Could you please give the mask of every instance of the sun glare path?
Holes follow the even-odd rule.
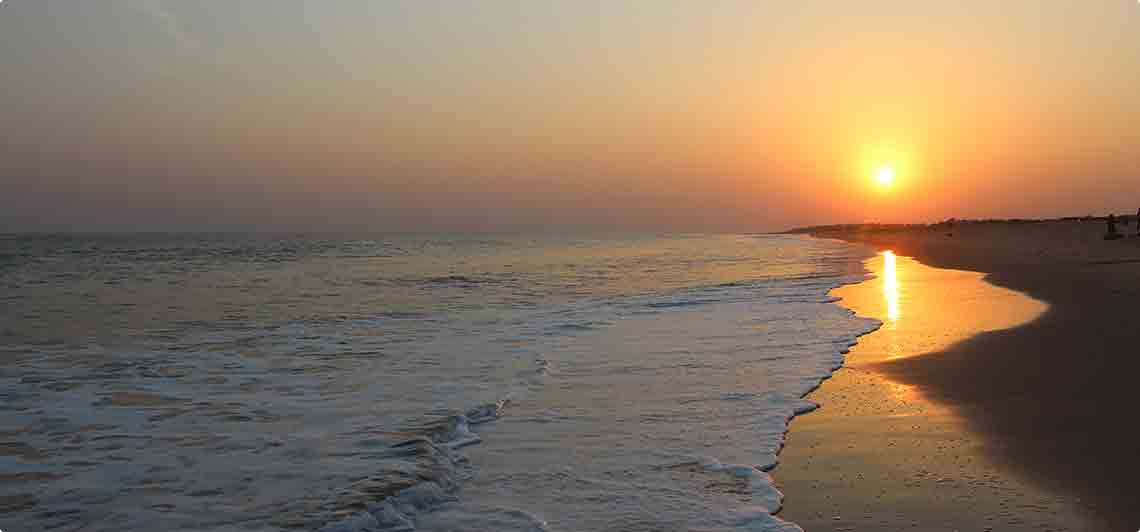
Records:
[[[896,322],[901,316],[899,305],[899,286],[897,274],[897,263],[896,256],[893,251],[885,251],[883,254],[884,263],[883,270],[883,286],[887,307],[887,313],[888,319],[892,322]]]

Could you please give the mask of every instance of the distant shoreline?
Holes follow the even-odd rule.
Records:
[[[1078,222],[1082,223],[1103,222],[1107,219],[1108,215],[1095,216],[1094,215],[1044,219],[1018,218],[996,219],[948,219],[940,222],[930,223],[899,224],[883,223],[864,223],[832,224],[796,227],[779,232],[776,234],[803,234],[836,238],[836,234],[859,235],[913,231],[951,229],[956,226],[977,227],[1029,224],[1041,224]],[[1117,220],[1126,227],[1136,219],[1136,214],[1117,214]]]

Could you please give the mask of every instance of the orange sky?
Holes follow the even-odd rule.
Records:
[[[0,144],[0,230],[147,229],[550,231],[588,230],[747,231],[850,221],[925,221],[953,217],[1057,216],[1135,210],[1140,198],[1140,3],[1119,0],[1077,3],[1058,0],[934,3],[897,0],[773,2],[507,2],[481,3],[264,0],[187,2],[136,0],[85,3],[9,0],[0,5],[0,64],[10,80],[0,107],[7,142]],[[884,164],[899,174],[890,189],[876,189],[871,176]]]

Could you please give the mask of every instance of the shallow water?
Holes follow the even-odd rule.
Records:
[[[848,360],[849,364],[866,364],[935,353],[982,333],[1012,328],[1037,319],[1048,309],[1048,305],[1027,295],[986,282],[984,273],[928,267],[908,257],[897,256],[890,250],[866,261],[866,265],[874,278],[860,284],[838,288],[831,293],[842,300],[841,305],[863,316],[881,318],[884,324],[877,333],[861,342],[857,357]]]
[[[781,503],[764,470],[774,466],[788,418],[813,406],[800,398],[842,362],[842,354],[856,337],[878,325],[829,303],[828,289],[864,278],[867,250],[833,242],[778,236],[643,236],[616,238],[536,238],[147,235],[143,236],[7,237],[0,241],[0,274],[5,310],[0,319],[0,472],[0,529],[169,530],[385,529],[470,530],[795,529],[770,515]]]

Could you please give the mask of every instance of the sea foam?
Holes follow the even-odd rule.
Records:
[[[775,467],[789,419],[815,407],[802,398],[839,366],[852,340],[875,326],[831,304],[830,287],[862,279],[865,252],[842,244],[793,237],[736,235],[578,239],[481,239],[412,237],[370,240],[314,237],[146,236],[98,240],[16,240],[22,258],[5,268],[4,367],[0,369],[0,426],[13,427],[3,467],[16,479],[5,486],[22,506],[5,516],[6,529],[77,528],[98,531],[178,529],[242,530],[605,530],[622,529],[795,530],[774,516],[782,500],[768,473]]]

